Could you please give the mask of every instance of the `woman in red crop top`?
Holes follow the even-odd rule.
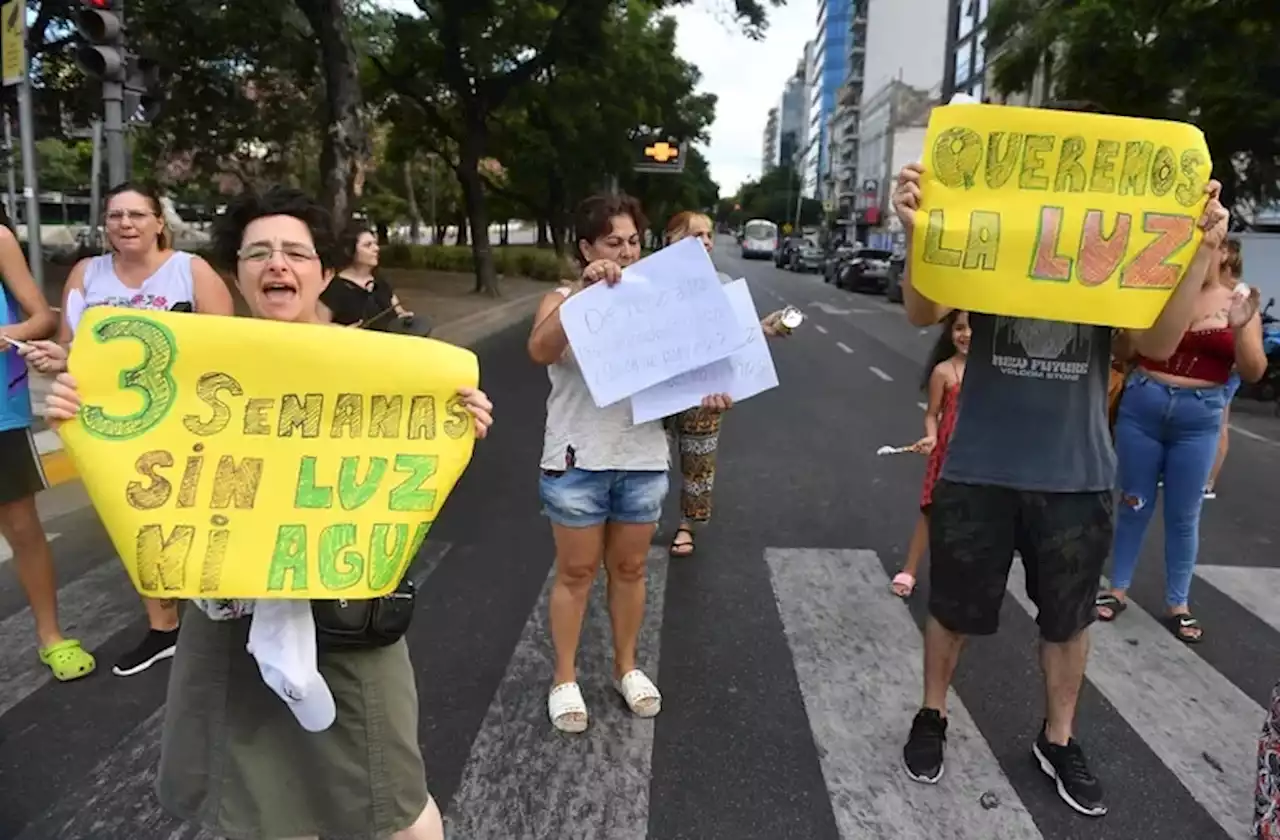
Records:
[[[1204,491],[1217,451],[1223,412],[1229,399],[1227,383],[1235,369],[1243,381],[1256,382],[1266,370],[1266,357],[1263,350],[1257,291],[1241,296],[1224,279],[1224,266],[1231,253],[1224,241],[1216,269],[1207,276],[1195,314],[1177,348],[1167,360],[1151,359],[1138,354],[1122,394],[1116,419],[1115,434],[1120,495],[1114,535],[1112,589],[1097,596],[1098,617],[1111,622],[1126,608],[1126,593],[1132,581],[1145,532],[1154,511],[1159,483],[1163,477],[1163,516],[1165,528],[1166,625],[1182,642],[1195,643],[1202,639],[1202,629],[1188,608],[1188,595],[1198,550],[1198,529]]]

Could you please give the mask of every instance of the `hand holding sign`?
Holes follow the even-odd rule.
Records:
[[[60,376],[47,402],[51,418],[66,421],[58,430],[137,590],[144,596],[178,598],[369,598],[394,590],[491,421],[492,404],[475,386],[479,371],[473,353],[428,339],[245,319],[103,308],[90,309],[78,330],[70,358],[74,376]]]

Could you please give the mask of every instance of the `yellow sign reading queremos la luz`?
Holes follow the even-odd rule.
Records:
[[[1202,132],[1194,126],[1173,122],[993,105],[957,104],[933,109],[924,144],[922,199],[912,243],[912,284],[927,297],[944,305],[985,313],[1139,329],[1152,325],[1203,239],[1199,224],[1212,164]]]
[[[172,598],[369,598],[395,589],[474,451],[474,424],[456,391],[478,384],[478,361],[471,351],[427,339],[328,326],[288,324],[261,320],[101,307],[86,311],[70,351],[70,368],[83,404],[77,418],[60,426],[60,435],[137,590],[144,596]]]

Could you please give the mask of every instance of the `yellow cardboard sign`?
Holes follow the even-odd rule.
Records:
[[[1212,164],[1202,132],[1194,126],[1173,122],[993,105],[959,104],[933,109],[925,140],[921,202],[912,243],[911,283],[925,296],[944,305],[977,312],[1127,328],[1146,328],[1152,325],[1203,239],[1199,224]]]
[[[101,307],[87,310],[71,347],[70,370],[79,387],[83,409],[58,431],[137,590],[144,596],[171,598],[369,598],[395,589],[470,459],[475,441],[473,420],[455,392],[478,384],[478,361],[471,351],[428,339],[332,327],[224,317]]]

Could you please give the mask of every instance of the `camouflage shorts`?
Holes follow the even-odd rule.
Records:
[[[1095,602],[1105,561],[1110,552],[1113,529],[1114,498],[1112,492],[1058,493],[1024,491],[984,485],[971,485],[940,481],[935,489],[930,514],[930,614],[949,631],[969,635],[995,634],[1015,550],[1021,554],[1026,574],[1027,597],[1038,607],[1037,621],[1042,638],[1051,642],[1068,642],[1096,619]]]

